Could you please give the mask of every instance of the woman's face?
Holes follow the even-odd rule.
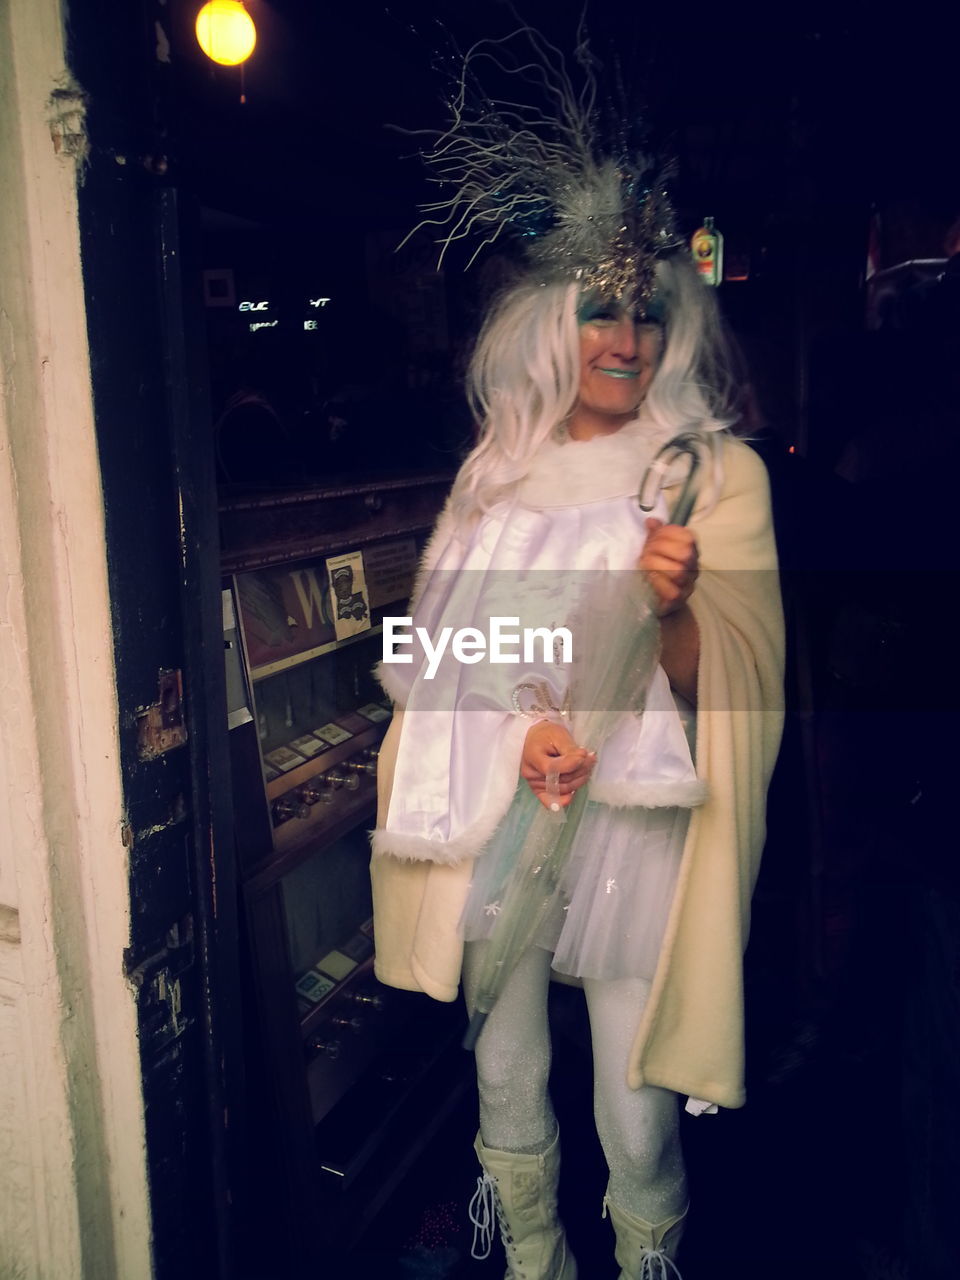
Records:
[[[596,435],[613,433],[635,416],[653,378],[662,347],[663,330],[653,307],[645,310],[636,304],[587,299],[581,306],[578,315],[580,342],[580,378],[578,399],[568,424],[569,435],[575,439],[588,439]]]

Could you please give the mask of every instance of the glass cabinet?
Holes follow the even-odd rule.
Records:
[[[460,1008],[384,987],[374,978],[368,833],[375,819],[377,756],[392,712],[373,672],[382,655],[382,618],[405,613],[420,551],[449,485],[448,476],[419,477],[226,500],[221,507],[224,641],[237,853],[243,900],[248,1095],[254,1146],[263,1169],[265,1211],[286,1223],[294,1265],[310,1265],[360,1237],[465,1086],[467,1062],[459,1048]]]

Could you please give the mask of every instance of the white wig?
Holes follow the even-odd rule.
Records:
[[[481,331],[470,366],[467,391],[479,425],[479,442],[462,465],[452,491],[452,513],[463,524],[503,499],[526,473],[539,446],[567,420],[576,405],[580,374],[578,307],[581,292],[577,284],[541,284],[531,279],[510,288],[493,307]],[[693,428],[713,433],[727,429],[734,419],[729,359],[712,291],[700,281],[692,264],[682,254],[661,260],[656,267],[657,293],[664,305],[665,340],[658,366],[638,414],[651,422],[651,429],[665,438]]]

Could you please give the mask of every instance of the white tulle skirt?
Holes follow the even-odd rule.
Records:
[[[554,952],[553,969],[568,976],[600,979],[653,978],[674,891],[689,819],[689,810],[676,808],[614,808],[589,801],[574,841],[556,908],[537,933],[536,944]],[[509,810],[483,853],[476,859],[473,879],[459,927],[465,940],[474,941],[489,937],[505,886],[539,803],[525,782],[520,782]]]

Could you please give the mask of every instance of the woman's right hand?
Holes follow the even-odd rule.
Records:
[[[576,790],[588,781],[596,760],[597,755],[577,746],[567,728],[551,721],[542,721],[533,725],[526,735],[521,761],[520,774],[540,801],[548,808],[555,806],[566,807],[571,801]],[[559,784],[556,790],[547,790],[547,773],[559,773]]]

